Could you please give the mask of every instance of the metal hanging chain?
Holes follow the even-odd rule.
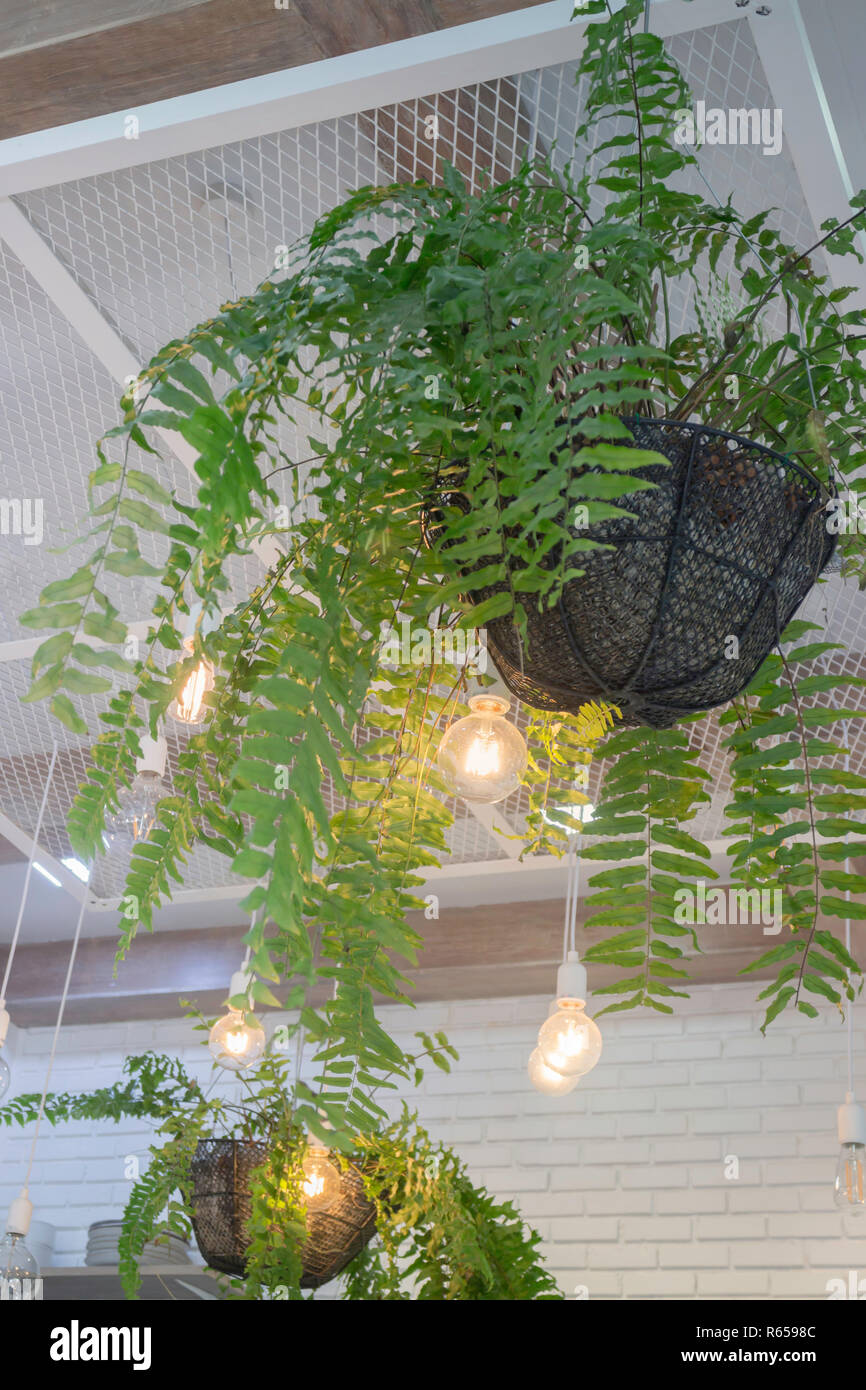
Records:
[[[812,406],[817,412],[818,406],[811,366],[806,350],[804,326],[798,305],[781,283],[780,290],[789,308],[794,313],[798,328],[800,354],[804,364]],[[719,207],[724,206],[723,202],[710,183],[700,166],[698,146],[694,156],[696,172]],[[774,274],[771,268],[753,242],[738,228],[737,233],[768,274]],[[652,0],[645,0],[644,19],[644,33],[649,32],[650,13]]]
[[[52,746],[52,751],[36,825],[32,835],[31,846],[15,929],[6,962],[0,994],[0,1008],[5,1007],[5,998],[12,967],[19,939],[24,913],[29,893],[31,878],[49,792],[51,786],[58,753],[58,747],[56,739]]]
[[[789,308],[793,311],[798,327],[799,347],[806,373],[809,391],[813,409],[818,410],[818,404],[814,384],[811,365],[806,350],[804,328],[799,306],[780,282],[780,290]],[[771,268],[753,242],[738,227],[737,235],[747,246],[769,275],[774,273]],[[705,185],[718,206],[723,206],[722,201],[703,172],[696,153],[695,158],[696,173]]]

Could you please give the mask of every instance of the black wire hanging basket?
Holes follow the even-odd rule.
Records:
[[[247,1228],[251,1213],[250,1181],[252,1172],[266,1160],[268,1150],[265,1143],[225,1138],[199,1140],[191,1163],[193,1227],[200,1251],[208,1266],[228,1275],[242,1277],[246,1274]],[[302,1253],[303,1273],[299,1286],[313,1290],[334,1279],[375,1235],[375,1206],[366,1197],[361,1176],[354,1168],[340,1172],[340,1194],[326,1210],[307,1212],[307,1238]]]
[[[606,520],[574,532],[613,548],[580,553],[575,559],[585,574],[567,583],[556,607],[541,612],[528,608],[528,641],[522,652],[518,632],[510,617],[490,620],[486,626],[488,650],[510,692],[535,709],[575,712],[588,701],[601,698],[619,707],[624,723],[666,729],[688,714],[722,705],[746,688],[833,554],[836,538],[827,530],[825,508],[833,493],[799,463],[744,437],[697,424],[664,419],[632,418],[625,421],[634,436],[627,446],[658,451],[670,462],[636,469],[634,475],[657,485],[616,500],[632,517]],[[434,500],[421,517],[427,543],[435,544],[442,518]],[[477,603],[506,588],[505,581],[471,592]],[[451,491],[440,499],[469,511],[469,500]]]

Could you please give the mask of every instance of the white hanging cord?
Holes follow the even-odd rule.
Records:
[[[573,877],[570,929],[570,947],[571,951],[576,951],[576,924],[580,885],[580,840],[576,837]],[[582,834],[584,819],[584,806],[581,805],[579,813]]]
[[[70,985],[76,959],[87,898],[82,901],[72,944],[63,991],[61,996],[49,1058],[35,1128],[31,1145],[29,1160],[24,1188],[25,1194],[29,1185],[41,1123],[44,1115],[45,1105]]]
[[[567,885],[563,937],[563,962],[568,962],[568,952],[576,950],[576,921],[579,896],[580,874],[579,831],[572,831],[568,838],[567,861]],[[582,831],[584,816],[584,806],[579,807],[580,822]]]
[[[251,957],[252,946],[248,943],[242,962],[239,973],[248,974],[248,968]],[[257,919],[259,915],[259,909],[255,909],[251,914],[249,930],[252,931],[256,924]]]
[[[847,1041],[848,1093],[854,1093],[853,1038],[853,1001],[849,1001],[849,1006],[847,1014]],[[845,735],[845,772],[850,771],[850,721],[846,720],[844,725]],[[851,951],[851,919],[849,915],[845,922],[845,945],[849,955]],[[849,873],[850,860],[846,854],[845,865],[845,874]],[[846,902],[850,902],[851,895],[850,888],[846,888],[845,895]]]
[[[849,1001],[846,1023],[847,1027],[847,1091],[853,1094],[854,1086],[853,1043],[853,1001]],[[844,769],[847,774],[850,770],[850,721],[846,720],[843,725],[845,746]],[[845,919],[845,946],[849,956],[851,952],[851,920],[850,916]],[[826,636],[830,637],[828,612],[826,602],[823,611]],[[822,659],[822,664],[825,675],[829,673],[829,652],[824,652]],[[846,876],[850,871],[850,858],[846,855],[844,869]],[[850,888],[845,888],[845,901],[850,903],[851,895]],[[849,985],[851,977],[849,969],[848,974]],[[846,834],[846,848],[848,838]]]
[[[574,875],[576,855],[576,834],[573,832],[568,835],[566,864],[567,870],[567,885],[563,937],[563,947],[562,956],[563,962],[567,962],[570,936],[571,907],[574,890]]]
[[[58,746],[56,740],[52,746],[52,752],[43,792],[42,799],[35,828],[32,835],[31,847],[16,924],[5,967],[0,995],[0,1008],[5,1007],[5,998],[13,962],[17,947],[25,909],[28,897],[31,878],[49,792],[51,785],[58,752]]]

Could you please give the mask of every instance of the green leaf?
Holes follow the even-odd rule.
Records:
[[[73,635],[68,632],[61,632],[47,639],[38,648],[33,657],[31,667],[31,674],[35,675],[42,667],[52,665],[63,661],[70,651],[73,643]]]
[[[86,722],[79,716],[68,697],[58,693],[52,700],[50,707],[53,714],[72,732],[78,734],[86,734],[87,730]]]
[[[110,618],[107,614],[90,611],[84,617],[82,625],[84,631],[87,635],[115,645],[125,641],[128,629],[123,622]]]
[[[172,495],[151,476],[133,468],[128,468],[126,476],[126,480],[130,488],[147,498],[148,501],[161,505],[170,506],[172,502]],[[128,515],[125,511],[123,515]]]
[[[82,604],[75,602],[67,602],[50,606],[41,606],[27,611],[19,617],[19,621],[22,625],[33,629],[50,628],[68,628],[75,627],[79,622],[82,611]]]

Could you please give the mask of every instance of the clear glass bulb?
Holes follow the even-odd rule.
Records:
[[[326,1147],[309,1146],[302,1162],[302,1167],[305,1177],[302,1189],[308,1207],[321,1210],[333,1204],[341,1190],[341,1179],[339,1171],[329,1160],[329,1151]]]
[[[562,998],[557,1001],[557,1011],[545,1021],[538,1034],[538,1046],[544,1063],[554,1071],[564,1076],[578,1078],[587,1074],[598,1062],[602,1049],[602,1036],[595,1022],[585,1014],[583,1000]]]
[[[527,1069],[530,1081],[535,1089],[542,1094],[556,1096],[567,1094],[577,1086],[579,1077],[565,1075],[550,1068],[545,1061],[540,1048],[536,1047],[530,1056]]]
[[[261,1058],[265,1050],[266,1036],[263,1028],[253,1013],[244,1014],[239,1010],[230,1008],[228,1013],[214,1024],[209,1035],[208,1045],[211,1055],[218,1064],[229,1070],[238,1071],[248,1068]]]
[[[11,1073],[9,1065],[0,1051],[0,1098],[4,1097],[11,1083]]]
[[[169,711],[173,718],[180,722],[188,724],[196,724],[200,722],[203,714],[205,697],[215,686],[214,667],[206,658],[202,658],[194,669],[188,676],[179,694],[170,706]],[[187,638],[184,642],[185,651],[189,656],[194,651],[194,638]]]
[[[863,1181],[866,1176],[866,1144],[851,1142],[842,1145],[837,1167],[834,1196],[837,1206],[854,1214],[862,1214],[866,1207],[866,1186]]]
[[[37,1261],[24,1242],[23,1236],[7,1232],[0,1244],[0,1280],[18,1280],[38,1278],[40,1273]],[[11,1289],[8,1292],[15,1296],[15,1290]]]
[[[134,842],[147,840],[156,821],[156,806],[167,794],[167,789],[162,779],[156,772],[143,771],[137,773],[129,787],[121,789],[118,796],[118,810],[109,821],[107,827],[111,841],[115,839]]]
[[[516,726],[503,717],[510,707],[509,699],[496,695],[475,695],[468,701],[473,714],[458,720],[447,729],[440,743],[437,758],[439,768],[450,791],[468,801],[490,804],[503,800],[519,786],[527,768],[527,743]]]

